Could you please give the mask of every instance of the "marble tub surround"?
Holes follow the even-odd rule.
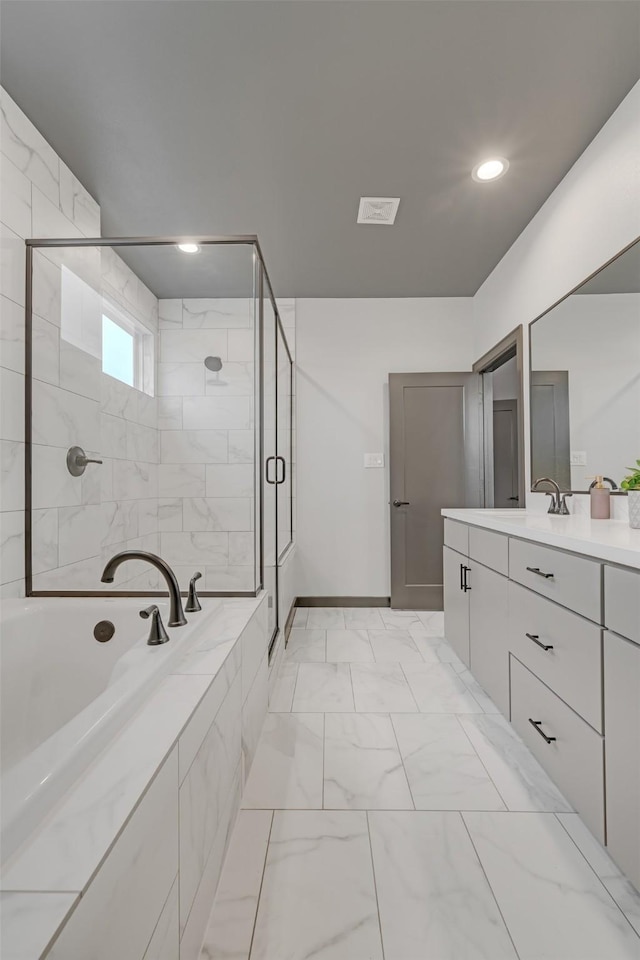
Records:
[[[630,567],[640,569],[640,531],[631,529],[626,521],[618,519],[606,520],[592,520],[586,515],[554,516],[531,510],[453,509],[443,509],[441,515],[466,524],[482,527],[522,539],[533,541]]]
[[[432,955],[440,960],[518,960],[604,960],[635,960],[640,950],[640,895],[627,883],[517,735],[503,719],[442,636],[442,615],[422,613],[389,617],[388,647],[379,663],[367,632],[384,629],[366,612],[356,627],[335,627],[347,611],[296,610],[296,643],[285,651],[270,701],[270,709],[244,793],[242,817],[232,839],[199,960],[280,960],[284,956],[328,960],[415,960]],[[410,621],[421,660],[387,661],[387,652],[403,653],[396,636],[398,619]],[[308,677],[321,668],[317,692],[325,704],[315,712],[296,712],[300,677],[305,698]],[[344,667],[353,687],[353,706],[335,712],[333,704],[344,696]]]
[[[177,940],[177,920],[185,944],[184,957],[197,956],[230,833],[239,805],[243,764],[248,774],[253,756],[242,756],[241,735],[249,711],[254,728],[262,722],[256,716],[261,702],[266,712],[266,697],[253,699],[252,692],[266,686],[266,597],[254,599],[220,600],[220,611],[208,619],[194,644],[106,749],[52,811],[50,816],[3,868],[2,892],[6,897],[5,942],[18,942],[25,915],[11,895],[30,896],[35,912],[29,915],[29,924],[42,929],[47,944],[59,935],[61,943],[75,943],[74,923],[84,924],[108,902],[119,904],[120,923],[137,923],[136,892],[131,890],[129,907],[121,900],[111,901],[112,885],[122,884],[125,866],[119,867],[122,845],[118,843],[145,802],[146,795],[171,759],[167,803],[173,794],[176,838],[179,812],[182,825],[179,863],[173,856],[173,872],[167,867],[167,888],[157,892],[155,919],[140,953],[126,954],[142,958],[179,869],[183,878],[179,913],[172,928]],[[61,934],[58,929],[65,918],[44,895],[79,898]],[[101,908],[91,893],[98,883],[101,889]],[[99,951],[94,956],[109,960],[114,954]],[[41,955],[33,952],[29,960]]]

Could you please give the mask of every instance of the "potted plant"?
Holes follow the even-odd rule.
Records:
[[[624,478],[620,487],[628,492],[628,500],[629,522],[630,526],[635,529],[640,529],[640,460],[636,460],[636,467],[627,468],[631,471],[628,476]]]

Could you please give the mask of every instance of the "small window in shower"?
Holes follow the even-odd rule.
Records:
[[[105,299],[103,303],[102,322],[102,369],[105,374],[141,391],[153,396],[154,340],[153,334],[142,324]]]

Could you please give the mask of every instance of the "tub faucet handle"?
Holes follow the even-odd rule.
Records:
[[[158,606],[154,604],[147,608],[139,612],[140,617],[144,619],[152,618],[151,626],[149,636],[147,640],[147,645],[159,645],[165,643],[170,639],[164,627]]]
[[[186,612],[199,612],[202,608],[197,594],[196,585],[196,581],[200,579],[203,575],[198,570],[190,580],[187,603],[185,608]]]

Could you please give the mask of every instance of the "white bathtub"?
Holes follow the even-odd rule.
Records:
[[[0,648],[0,704],[2,832],[1,837],[3,860],[10,856],[78,777],[99,751],[103,749],[164,676],[174,669],[176,661],[186,654],[221,607],[219,599],[203,599],[201,613],[187,615],[190,623],[180,628],[166,628],[171,640],[162,646],[147,646],[146,639],[151,622],[139,618],[139,609],[157,602],[166,625],[168,617],[168,599],[136,598],[35,598],[3,602]],[[110,620],[116,627],[113,638],[104,644],[94,640],[93,628],[99,620]]]

